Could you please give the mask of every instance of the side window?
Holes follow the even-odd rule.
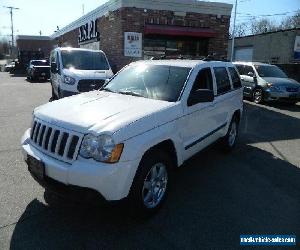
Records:
[[[213,82],[212,78],[211,69],[209,68],[204,68],[199,71],[194,83],[193,87],[191,91],[192,92],[193,92],[199,89],[206,89],[213,90]]]
[[[236,67],[240,75],[246,75],[246,77],[249,73],[250,72],[254,74],[254,70],[253,70],[252,66],[244,65],[236,65]]]
[[[244,71],[244,75],[249,75],[247,74],[252,73],[254,76],[254,71],[252,67],[250,66],[245,66]]]
[[[230,80],[226,69],[225,67],[214,67],[214,70],[216,79],[217,89],[217,93],[218,95],[229,91],[230,90],[231,90]]]
[[[229,72],[232,80],[233,86],[236,90],[236,88],[240,88],[242,86],[241,83],[240,78],[237,72],[233,67],[229,67],[228,70],[229,68]]]

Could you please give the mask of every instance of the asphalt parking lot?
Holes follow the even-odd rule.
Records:
[[[300,245],[300,103],[294,106],[278,104],[274,105],[256,105],[246,101],[243,119],[240,129],[240,139],[234,152],[228,155],[223,153],[215,146],[201,152],[174,173],[172,188],[167,201],[159,212],[153,217],[142,221],[129,216],[118,207],[86,205],[60,198],[46,192],[32,179],[22,158],[20,147],[20,139],[25,129],[29,127],[33,108],[49,101],[51,90],[49,82],[29,83],[21,76],[11,76],[7,73],[0,72],[0,249],[239,249],[239,235],[244,234],[293,234],[297,236],[297,244]]]

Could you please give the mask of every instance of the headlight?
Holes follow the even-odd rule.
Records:
[[[76,81],[73,77],[68,76],[64,76],[63,80],[64,78],[64,83],[65,83],[69,85],[74,85]]]
[[[271,83],[267,83],[267,87],[272,91],[280,92],[285,90],[284,89],[282,86],[274,85]]]
[[[112,163],[118,162],[122,153],[124,144],[115,144],[111,136],[107,135],[94,136],[94,135],[89,134],[84,137],[84,138],[81,145],[80,151],[80,155],[85,158],[93,158],[94,160],[103,162]]]

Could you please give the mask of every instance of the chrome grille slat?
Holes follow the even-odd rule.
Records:
[[[38,134],[36,142],[37,140],[37,144],[39,144],[40,138],[42,133],[43,127],[43,126],[41,123],[40,126]]]
[[[70,146],[73,136],[70,136],[70,134],[67,140],[63,156],[63,158],[66,158],[69,151]]]
[[[50,128],[46,126],[43,138],[42,143],[42,148],[45,148],[45,143],[46,139],[49,129]]]
[[[67,163],[72,163],[77,157],[79,149],[83,136],[82,134],[73,131],[69,131],[63,128],[48,123],[38,119],[34,119],[32,124],[31,139],[31,144],[39,150],[44,153],[58,160],[63,161]]]
[[[33,137],[33,141],[37,142],[36,141],[38,132],[40,127],[40,123],[37,123],[36,126]]]
[[[55,131],[55,129],[52,129],[48,144],[47,150],[50,152],[51,150],[51,146],[52,144]]]
[[[55,154],[59,154],[58,153],[61,143],[63,135],[63,132],[59,132],[59,134],[55,149]]]

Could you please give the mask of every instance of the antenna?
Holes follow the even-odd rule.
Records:
[[[15,7],[9,6],[1,6],[4,8],[10,9],[11,23],[11,32],[12,44],[11,42],[12,49],[13,51],[14,43],[14,34],[13,19],[13,10],[18,10],[20,9]]]

